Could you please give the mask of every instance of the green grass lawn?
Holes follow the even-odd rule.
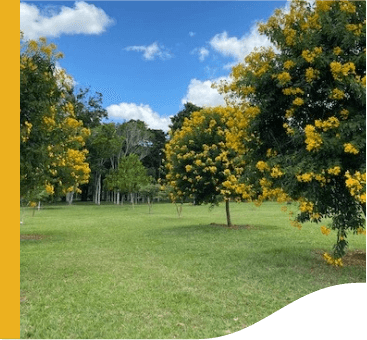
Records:
[[[222,336],[245,328],[309,293],[337,284],[366,281],[366,268],[355,264],[337,268],[326,265],[321,256],[322,251],[331,251],[335,238],[333,232],[328,236],[321,235],[319,226],[306,223],[300,231],[290,226],[287,213],[282,212],[280,204],[268,202],[257,208],[251,203],[231,204],[233,224],[253,226],[236,230],[213,225],[211,223],[226,223],[224,204],[209,211],[208,206],[184,206],[181,219],[177,215],[173,204],[155,204],[150,215],[146,204],[134,207],[105,205],[46,206],[33,217],[30,210],[22,210],[24,221],[20,234],[33,234],[42,236],[21,240],[21,338],[208,338]],[[366,250],[366,237],[350,235],[350,250]]]

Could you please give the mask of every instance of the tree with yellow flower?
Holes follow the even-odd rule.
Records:
[[[170,140],[165,147],[166,160],[165,164],[167,184],[173,189],[171,193],[171,200],[175,202],[191,198],[197,204],[208,203],[213,205],[224,199],[226,203],[227,226],[231,226],[229,203],[231,199],[238,201],[247,200],[251,195],[251,188],[243,184],[240,180],[244,165],[240,156],[244,151],[243,145],[238,142],[239,134],[235,131],[237,127],[234,123],[239,111],[233,108],[217,107],[213,108],[206,108],[192,113],[189,118],[184,119],[182,127],[174,132]]]
[[[309,220],[317,222],[326,217],[332,218],[332,229],[337,230],[337,241],[334,247],[333,258],[338,265],[347,247],[347,234],[365,228],[366,180],[366,101],[366,3],[362,1],[316,1],[313,5],[303,1],[292,1],[289,10],[276,10],[266,23],[259,23],[259,31],[270,39],[276,48],[254,50],[243,62],[232,69],[232,81],[219,87],[236,103],[250,105],[257,108],[259,114],[250,116],[244,109],[243,114],[249,121],[246,137],[242,142],[247,151],[244,156],[246,164],[244,178],[251,178],[260,195],[258,199],[275,198],[282,202],[290,198],[299,202],[300,213],[295,221],[295,225]]]
[[[84,147],[86,138],[90,135],[90,130],[84,127],[82,121],[77,119],[74,110],[74,105],[66,99],[72,88],[72,80],[63,69],[56,68],[56,61],[62,57],[62,53],[57,52],[55,44],[48,44],[44,37],[37,40],[23,41],[21,35],[20,72],[20,177],[21,196],[31,199],[43,191],[50,195],[60,193],[65,195],[67,192],[78,191],[79,185],[88,182],[90,170],[86,159],[87,151]]]

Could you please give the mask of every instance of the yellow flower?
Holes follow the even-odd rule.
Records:
[[[282,90],[283,94],[288,95],[304,94],[304,91],[302,89],[298,88],[286,88]]]
[[[263,161],[259,161],[258,163],[257,161],[256,167],[262,172],[266,171],[264,170],[269,170],[270,168],[267,163]]]
[[[333,175],[337,175],[341,172],[341,168],[339,166],[335,166],[335,167],[328,169],[328,173]]]
[[[333,89],[332,94],[329,96],[333,99],[339,100],[344,98],[345,97],[345,93],[343,91],[336,88],[337,89]]]
[[[322,234],[327,236],[328,235],[330,234],[331,230],[328,228],[324,226],[321,226],[321,232]]]
[[[320,1],[316,1],[316,10],[319,11],[329,11],[332,5],[332,1],[318,0]]]
[[[333,53],[336,55],[339,55],[343,53],[343,51],[340,47],[336,47],[333,49]]]
[[[54,193],[54,186],[48,183],[48,185],[47,183],[45,189],[48,194],[53,195]]]
[[[354,6],[353,1],[339,1],[340,10],[349,13],[355,13],[356,9],[355,4]]]
[[[192,170],[192,166],[190,165],[186,165],[185,168],[186,172],[190,172]]]
[[[287,83],[291,80],[291,77],[289,73],[288,72],[284,72],[282,73],[277,75],[277,78],[282,85],[286,84]]]
[[[305,129],[305,133],[306,137],[305,142],[307,144],[306,148],[308,151],[317,150],[320,148],[323,142],[321,136],[316,132],[315,131],[315,127],[311,125],[306,125]]]
[[[353,144],[349,143],[345,143],[344,146],[344,151],[347,153],[358,154],[359,152],[359,151]]]
[[[295,62],[292,61],[292,60],[289,60],[285,61],[283,65],[285,69],[289,70],[290,69],[296,65]]]
[[[299,182],[311,182],[313,178],[313,174],[314,175],[311,171],[311,173],[306,173],[301,175],[297,175],[296,177]]]
[[[311,68],[307,68],[305,73],[306,79],[306,81],[310,83],[315,79],[318,77],[319,73],[319,71],[314,69],[310,67]]]
[[[285,174],[281,171],[279,166],[275,166],[271,169],[271,173],[270,176],[274,178],[276,178],[280,177],[284,175]]]
[[[33,201],[30,201],[29,204],[30,207],[36,207],[37,205],[37,203]]]
[[[349,111],[346,109],[344,109],[340,111],[340,114],[343,119],[347,119],[349,114]]]
[[[293,102],[294,105],[300,106],[304,104],[304,100],[301,98],[297,97]]]

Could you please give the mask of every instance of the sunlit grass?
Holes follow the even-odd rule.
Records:
[[[33,218],[30,210],[23,210],[23,223],[20,234],[37,234],[38,238],[21,240],[21,295],[25,301],[21,303],[21,338],[211,338],[237,331],[262,319],[293,301],[314,291],[337,284],[366,281],[366,269],[360,266],[348,266],[338,269],[326,265],[319,254],[323,251],[330,251],[335,241],[335,235],[324,236],[317,225],[306,223],[300,231],[290,226],[287,213],[281,212],[279,204],[269,202],[258,208],[251,204],[231,204],[232,222],[238,225],[248,225],[252,227],[235,230],[213,225],[209,223],[225,224],[224,205],[210,210],[205,206],[184,206],[181,219],[172,204],[156,204],[149,215],[147,206],[132,206],[95,205],[51,206],[36,212]],[[366,250],[365,236],[350,236],[350,249]]]

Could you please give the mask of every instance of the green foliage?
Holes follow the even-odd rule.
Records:
[[[20,57],[20,178],[21,196],[29,198],[43,187],[49,195],[79,190],[80,185],[87,182],[89,178],[90,169],[85,160],[87,151],[84,147],[86,138],[90,135],[90,130],[83,127],[83,123],[76,118],[73,104],[67,99],[72,88],[72,80],[64,70],[55,67],[56,61],[62,57],[61,53],[56,51],[56,45],[47,43],[46,38],[41,38],[37,41],[21,41]]]
[[[120,159],[119,165],[117,169],[113,169],[106,176],[105,182],[109,190],[117,189],[124,193],[131,193],[138,192],[142,186],[148,184],[149,178],[146,173],[146,170],[140,161],[138,156],[134,154],[131,154],[127,156]]]
[[[301,212],[294,223],[298,227],[300,222],[310,221],[319,222],[322,217],[332,217],[332,229],[338,230],[337,243],[334,248],[334,257],[339,258],[344,255],[347,244],[346,237],[348,231],[356,232],[365,226],[365,209],[366,157],[365,90],[366,70],[365,1],[317,1],[313,6],[306,2],[292,1],[289,13],[278,9],[267,23],[258,25],[260,32],[268,36],[278,50],[264,49],[255,51],[245,58],[245,62],[232,69],[232,82],[221,89],[231,97],[243,100],[241,105],[249,105],[258,108],[258,114],[250,117],[244,144],[247,150],[244,159],[247,164],[243,179],[249,179],[256,184],[260,199],[279,197],[283,200],[291,198],[299,202]]]
[[[196,111],[199,111],[203,108],[196,106],[196,105],[189,102],[188,102],[184,104],[184,109],[180,111],[175,115],[171,118],[171,125],[169,125],[172,134],[177,130],[181,129],[185,118],[189,118],[192,113]]]

